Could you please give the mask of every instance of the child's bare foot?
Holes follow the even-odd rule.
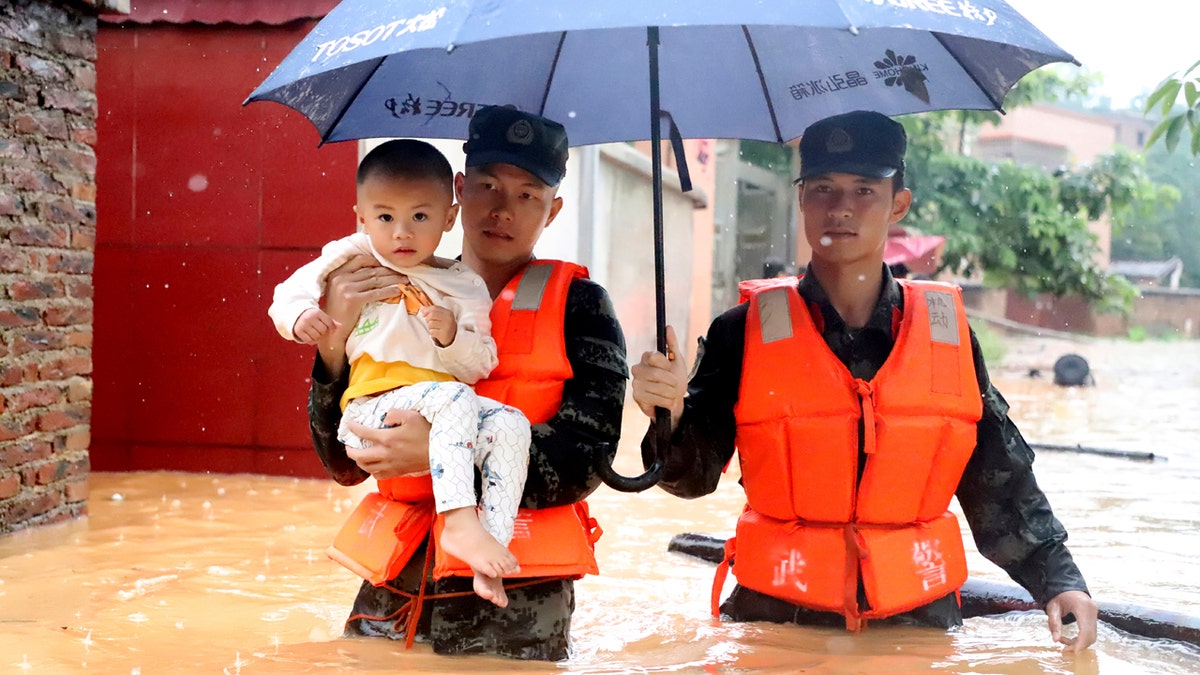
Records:
[[[476,587],[478,591],[478,579],[481,574],[501,582],[503,577],[519,572],[520,568],[515,556],[484,529],[474,507],[465,507],[444,512],[444,526],[439,543],[446,552],[463,561],[476,573]]]
[[[490,601],[499,607],[503,608],[507,606],[508,602],[503,583],[503,578],[499,577],[492,577],[476,572],[474,576],[473,584],[473,588],[477,595],[486,600]]]

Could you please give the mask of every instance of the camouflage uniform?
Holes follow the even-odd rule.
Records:
[[[1033,453],[1008,416],[1008,404],[990,382],[975,334],[970,332],[977,379],[983,396],[983,416],[978,424],[976,448],[962,476],[956,494],[980,552],[1003,569],[1041,604],[1067,590],[1088,590],[1065,544],[1067,533],[1053,513],[1032,472]],[[672,438],[672,446],[664,455],[664,477],[660,485],[671,494],[693,499],[715,490],[721,473],[733,455],[736,426],[734,410],[740,387],[748,304],[744,303],[725,312],[712,322],[690,383],[684,413]],[[884,265],[881,294],[866,325],[856,330],[847,326],[832,305],[819,281],[811,274],[802,278],[798,289],[827,345],[855,378],[872,379],[889,356],[903,311],[903,291]],[[765,620],[838,626],[845,624],[841,615],[804,609],[737,585],[721,610],[734,620]],[[962,616],[953,593],[914,611],[892,618],[891,622],[949,627],[962,624]],[[653,425],[643,441],[643,460],[656,451]],[[860,448],[860,478],[865,462]]]
[[[564,325],[566,352],[574,374],[564,385],[562,403],[557,414],[546,423],[533,425],[529,472],[521,507],[542,508],[577,503],[596,489],[601,482],[594,469],[598,444],[609,443],[607,460],[613,457],[619,436],[627,375],[625,342],[611,301],[604,288],[589,280],[577,278],[569,287]],[[508,590],[509,607],[501,609],[471,593],[471,578],[449,578],[429,584],[426,593],[466,592],[462,597],[427,600],[416,632],[418,640],[431,642],[435,652],[442,654],[488,653],[516,658],[553,661],[568,658],[570,618],[574,608],[573,581],[556,579]],[[315,448],[330,476],[343,485],[359,484],[368,477],[346,454],[336,435],[340,413],[338,402],[347,385],[347,368],[339,381],[331,381],[319,358],[314,368],[309,403],[310,424]],[[397,611],[407,599],[364,581],[347,622],[346,634],[404,639],[404,624],[361,617],[386,617]],[[392,583],[413,594],[418,590],[424,557],[423,547]]]

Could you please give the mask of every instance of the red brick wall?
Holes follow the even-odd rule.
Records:
[[[95,243],[96,97],[94,10],[80,3],[45,0],[9,0],[0,4],[0,535],[27,526],[65,520],[86,512],[92,381],[92,277]]]

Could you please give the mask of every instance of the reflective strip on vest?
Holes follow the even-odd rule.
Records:
[[[784,288],[774,288],[763,292],[759,296],[760,320],[763,343],[769,343],[792,337],[793,333],[792,319],[788,301],[788,290]]]
[[[545,265],[535,264],[527,267],[518,286],[512,302],[511,309],[515,311],[522,310],[538,310],[542,304],[542,299],[554,268],[552,265]]]

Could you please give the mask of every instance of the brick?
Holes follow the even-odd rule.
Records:
[[[78,143],[82,143],[92,147],[96,146],[98,140],[98,136],[94,127],[78,128],[72,129],[72,140]]]
[[[0,272],[27,272],[33,269],[36,265],[36,255],[32,252],[24,251],[11,247],[0,248]]]
[[[94,117],[96,103],[94,94],[81,90],[59,89],[48,89],[41,92],[41,105],[48,108],[63,110],[76,113],[87,113]]]
[[[81,480],[68,482],[64,487],[64,496],[67,502],[83,502],[89,497],[89,486],[87,478]]]
[[[69,232],[65,227],[59,226],[31,225],[12,228],[8,236],[12,244],[19,246],[32,246],[65,248],[68,242]],[[39,211],[45,210],[39,207]]]
[[[18,439],[28,435],[33,432],[33,425],[31,421],[21,421],[10,418],[0,418],[0,442],[5,442]]]
[[[19,327],[25,327],[35,325],[40,322],[40,316],[38,310],[32,307],[19,307],[0,307],[0,329]]]
[[[58,83],[67,81],[68,75],[66,68],[60,63],[41,58],[30,54],[17,53],[15,60],[15,65],[18,69],[33,75],[36,79],[48,82]]]
[[[69,463],[64,461],[45,463],[35,468],[33,479],[33,485],[47,485],[61,480],[66,477],[69,467]]]
[[[56,431],[88,423],[90,419],[90,408],[71,407],[63,410],[51,411],[38,416],[36,424],[39,431]]]
[[[96,245],[96,236],[95,227],[81,224],[72,228],[70,244],[71,248],[89,252],[94,252]]]
[[[44,159],[51,167],[71,171],[76,171],[91,176],[95,175],[96,167],[96,160],[94,152],[89,147],[87,151],[76,151],[58,148],[49,148],[43,152]]]
[[[69,452],[82,452],[88,450],[90,443],[90,431],[86,429],[66,433],[63,437],[63,449]]]
[[[13,127],[18,134],[33,136],[42,136],[56,140],[68,140],[70,136],[70,130],[66,120],[65,112],[54,110],[39,110],[18,115],[14,118]]]
[[[65,297],[65,290],[61,281],[48,279],[32,280],[18,279],[9,286],[9,295],[11,299],[19,302],[33,300],[60,298]]]
[[[9,499],[17,495],[21,490],[21,481],[19,475],[12,473],[0,476],[0,501]]]
[[[18,196],[11,194],[0,193],[0,216],[17,216],[24,214],[24,202]]]
[[[76,330],[65,334],[65,347],[76,348],[92,348],[94,338],[92,330]]]
[[[0,158],[5,159],[20,160],[28,158],[29,153],[25,144],[18,140],[0,137]]]
[[[39,203],[37,211],[42,220],[54,223],[61,223],[68,224],[84,222],[88,220],[86,213],[76,206],[75,202],[65,199],[61,199]],[[69,240],[69,233],[64,231],[61,245],[66,245]]]
[[[22,91],[20,87],[17,83],[7,80],[0,80],[0,98],[7,99],[18,99],[22,98]]]
[[[53,453],[53,445],[46,440],[20,442],[0,449],[0,469],[14,469],[21,466],[49,458]]]
[[[67,401],[71,403],[84,402],[92,401],[93,383],[90,378],[73,378],[68,382]]]
[[[47,272],[52,273],[75,274],[92,274],[94,267],[94,257],[91,252],[79,253],[48,254],[45,259]]]
[[[51,386],[26,389],[22,391],[11,392],[7,395],[9,410],[14,413],[21,412],[33,408],[49,406],[63,401],[63,395],[59,388]]]
[[[92,91],[96,91],[97,78],[95,66],[91,61],[74,64],[70,68],[74,85],[81,89]]]
[[[87,324],[91,324],[93,317],[92,307],[88,305],[71,305],[67,306],[57,306],[46,308],[41,315],[46,326],[55,327],[63,327]],[[2,319],[2,312],[0,312],[0,319]]]
[[[6,397],[2,394],[0,394],[0,414],[4,414],[7,409],[7,401]]]
[[[53,40],[59,51],[71,56],[92,61],[96,60],[97,50],[95,45],[94,30],[90,35],[84,30],[77,29],[69,32],[61,32],[54,35]]]
[[[94,294],[94,287],[91,276],[80,278],[68,278],[65,282],[69,297],[75,299],[91,299]]]
[[[0,507],[0,523],[24,523],[38,516],[49,513],[62,505],[63,495],[56,491],[43,491],[41,492],[29,492],[17,497]]]
[[[71,460],[67,464],[64,477],[68,480],[72,480],[82,477],[86,477],[90,471],[90,460],[85,453],[82,457]]]
[[[0,363],[0,387],[4,387],[13,386],[19,384],[23,381],[21,366],[9,363],[9,364]]]
[[[41,364],[39,371],[39,379],[43,381],[61,381],[69,377],[90,374],[93,366],[91,357],[87,355],[81,355],[56,360],[48,363]]]
[[[19,356],[34,352],[41,352],[65,348],[67,341],[66,335],[59,333],[51,333],[39,331],[31,331],[16,336],[11,343],[11,350],[13,354]]]
[[[78,181],[71,184],[70,189],[71,197],[76,200],[95,202],[96,198],[96,186],[94,182],[88,182]]]
[[[14,167],[4,172],[4,176],[13,187],[20,190],[43,192],[54,194],[67,194],[67,187],[45,172],[31,167]]]

